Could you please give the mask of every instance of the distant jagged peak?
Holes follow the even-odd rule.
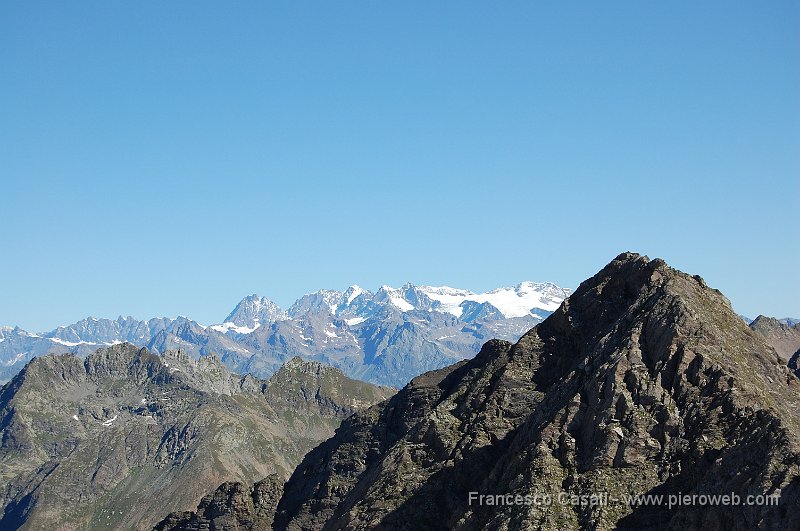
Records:
[[[0,327],[0,344],[8,340],[14,340],[26,342],[35,341],[46,341],[41,335],[27,331],[16,325],[14,326],[6,326]]]
[[[18,326],[0,326],[0,339],[4,339],[7,336],[14,334],[27,333]]]
[[[471,300],[465,300],[459,305],[462,310],[460,317],[462,321],[471,323],[479,319],[484,319],[489,318],[498,320],[503,318],[502,312],[492,304],[488,302],[479,303]]]
[[[231,331],[243,334],[250,333],[258,328],[275,322],[284,320],[288,318],[287,312],[271,300],[256,294],[251,294],[240,301],[233,310],[225,319],[223,323],[218,325],[211,325],[211,329],[224,333]]]
[[[345,301],[345,293],[335,290],[324,289],[304,295],[293,304],[287,312],[290,317],[295,318],[310,313],[329,313],[335,316],[340,305]]]
[[[354,284],[352,285],[344,291],[344,302],[349,305],[353,300],[362,295],[370,293],[359,286]]]
[[[69,325],[63,325],[42,335],[58,344],[70,347],[81,345],[110,345],[122,342],[144,343],[161,330],[166,328],[175,323],[192,321],[186,317],[180,316],[174,319],[165,317],[139,320],[130,316],[126,317],[120,316],[116,319],[98,318],[90,316]]]
[[[796,368],[797,364],[796,352],[800,349],[800,324],[792,324],[786,320],[760,315],[750,323],[749,327],[758,334],[763,337],[768,344],[773,347],[780,358],[790,363],[790,367]]]
[[[798,323],[796,319],[786,318],[780,319],[763,315],[759,315],[749,323],[752,329],[790,329],[796,327]]]

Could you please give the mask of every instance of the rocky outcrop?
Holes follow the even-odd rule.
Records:
[[[171,513],[155,527],[154,531],[177,529],[188,531],[212,531],[216,530],[237,531],[251,531],[269,529],[273,520],[277,504],[282,492],[283,481],[278,475],[274,474],[258,482],[250,490],[239,482],[227,482],[218,487],[214,493],[202,499],[196,512]]]
[[[778,319],[760,315],[750,323],[750,328],[757,333],[763,336],[767,343],[773,347],[782,360],[789,361],[795,352],[800,351],[800,324],[791,325]]]
[[[785,529],[799,528],[800,474],[800,384],[761,336],[751,331],[732,310],[727,299],[702,280],[671,269],[662,261],[624,253],[582,285],[556,312],[514,344],[489,341],[476,358],[416,378],[391,399],[346,419],[334,436],[308,453],[286,484],[273,525],[274,529]],[[699,496],[732,494],[740,497],[713,502]]]
[[[0,393],[0,529],[56,527],[60,529],[148,529],[171,512],[194,508],[202,496],[228,480],[249,483],[274,474],[282,483],[309,449],[332,435],[342,419],[360,407],[369,406],[390,396],[394,391],[347,378],[340,370],[294,359],[267,380],[230,374],[215,354],[195,359],[183,351],[166,352],[162,357],[129,344],[121,344],[92,353],[84,360],[72,355],[46,356],[32,360]]]

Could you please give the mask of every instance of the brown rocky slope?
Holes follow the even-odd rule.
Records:
[[[774,318],[759,315],[750,325],[751,329],[763,336],[768,344],[773,347],[781,358],[786,361],[790,361],[794,354],[800,350],[800,323],[793,325],[793,326]]]

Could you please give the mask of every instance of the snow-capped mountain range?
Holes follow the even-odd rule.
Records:
[[[152,319],[140,321],[130,317],[113,320],[90,317],[68,326],[61,326],[47,333],[35,334],[16,328],[0,327],[0,381],[9,379],[34,356],[56,352],[73,352],[84,355],[104,345],[127,342],[160,352],[179,348],[197,357],[216,351],[231,370],[241,373],[248,372],[263,377],[269,376],[286,360],[296,355],[337,366],[353,377],[382,384],[401,385],[420,373],[441,367],[475,353],[483,342],[493,337],[514,340],[555,310],[571,291],[550,283],[524,282],[512,288],[502,288],[482,293],[447,287],[405,285],[399,288],[382,286],[374,293],[355,285],[343,291],[323,290],[302,296],[286,311],[267,298],[253,294],[241,300],[221,324],[204,326],[185,317]]]
[[[350,325],[359,319],[366,319],[382,306],[390,305],[402,312],[418,310],[443,312],[468,319],[476,308],[499,312],[499,318],[535,316],[541,317],[554,311],[570,292],[551,283],[524,282],[514,288],[501,288],[483,294],[447,287],[416,286],[408,284],[400,288],[383,286],[374,294],[355,285],[344,291],[323,290],[304,296],[293,304],[286,312],[269,299],[255,295],[248,296],[239,303],[221,325],[211,325],[213,329],[222,332],[234,331],[245,334],[250,333],[262,325],[298,317],[310,313],[326,313],[336,317],[349,318]]]

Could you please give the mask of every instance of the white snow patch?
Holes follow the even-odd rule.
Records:
[[[74,342],[67,341],[59,338],[50,338],[50,341],[66,346],[72,347],[77,346],[83,344],[95,344],[84,341]]]
[[[463,313],[462,302],[471,301],[479,304],[488,302],[499,310],[502,315],[507,318],[531,315],[533,310],[555,311],[564,299],[570,294],[570,290],[565,290],[551,283],[542,283],[524,282],[515,287],[501,288],[485,293],[476,293],[446,286],[428,286],[412,287],[410,288],[426,298],[438,303],[435,308],[427,308],[428,310],[449,313],[460,318]],[[379,296],[404,312],[415,309],[414,303],[410,302],[406,295],[409,285],[399,289],[381,285]]]
[[[102,424],[107,427],[112,425],[113,422],[117,420],[118,416],[119,415],[115,415],[114,417],[110,419],[103,422]]]
[[[390,298],[390,303],[397,307],[403,312],[414,310],[414,306],[404,299],[395,295]]]
[[[465,301],[473,301],[479,303],[488,302],[499,310],[507,318],[531,315],[533,309],[539,309],[551,312],[556,310],[569,292],[549,283],[542,283],[524,282],[515,288],[501,288],[485,293],[478,294],[445,286],[441,287],[423,286],[418,288],[433,300],[440,302],[442,310],[458,317],[462,314],[463,310],[459,305]]]
[[[354,326],[366,321],[366,319],[361,317],[355,317],[357,318],[345,319],[345,323],[349,326]]]
[[[347,299],[346,303],[349,305],[354,299],[363,293],[363,289],[356,285],[352,285],[354,286],[351,286],[352,291],[351,293]]]
[[[18,353],[14,358],[7,361],[5,363],[6,366],[10,366],[14,365],[23,359],[25,355],[24,351],[23,353]]]
[[[473,300],[469,297],[473,297],[476,295],[471,292],[446,286],[437,287],[423,286],[419,289],[432,300],[437,301],[441,304],[441,310],[447,313],[460,317],[464,310],[459,306],[464,300]]]
[[[244,326],[239,326],[234,323],[230,322],[226,322],[221,324],[215,325],[211,325],[209,328],[222,333],[226,333],[230,331],[236,332],[240,334],[247,334],[251,333],[260,327],[261,323],[257,320],[254,321],[255,326],[251,328]]]
[[[77,415],[73,415],[72,418],[73,419],[77,421],[79,421],[80,420],[78,416]]]

